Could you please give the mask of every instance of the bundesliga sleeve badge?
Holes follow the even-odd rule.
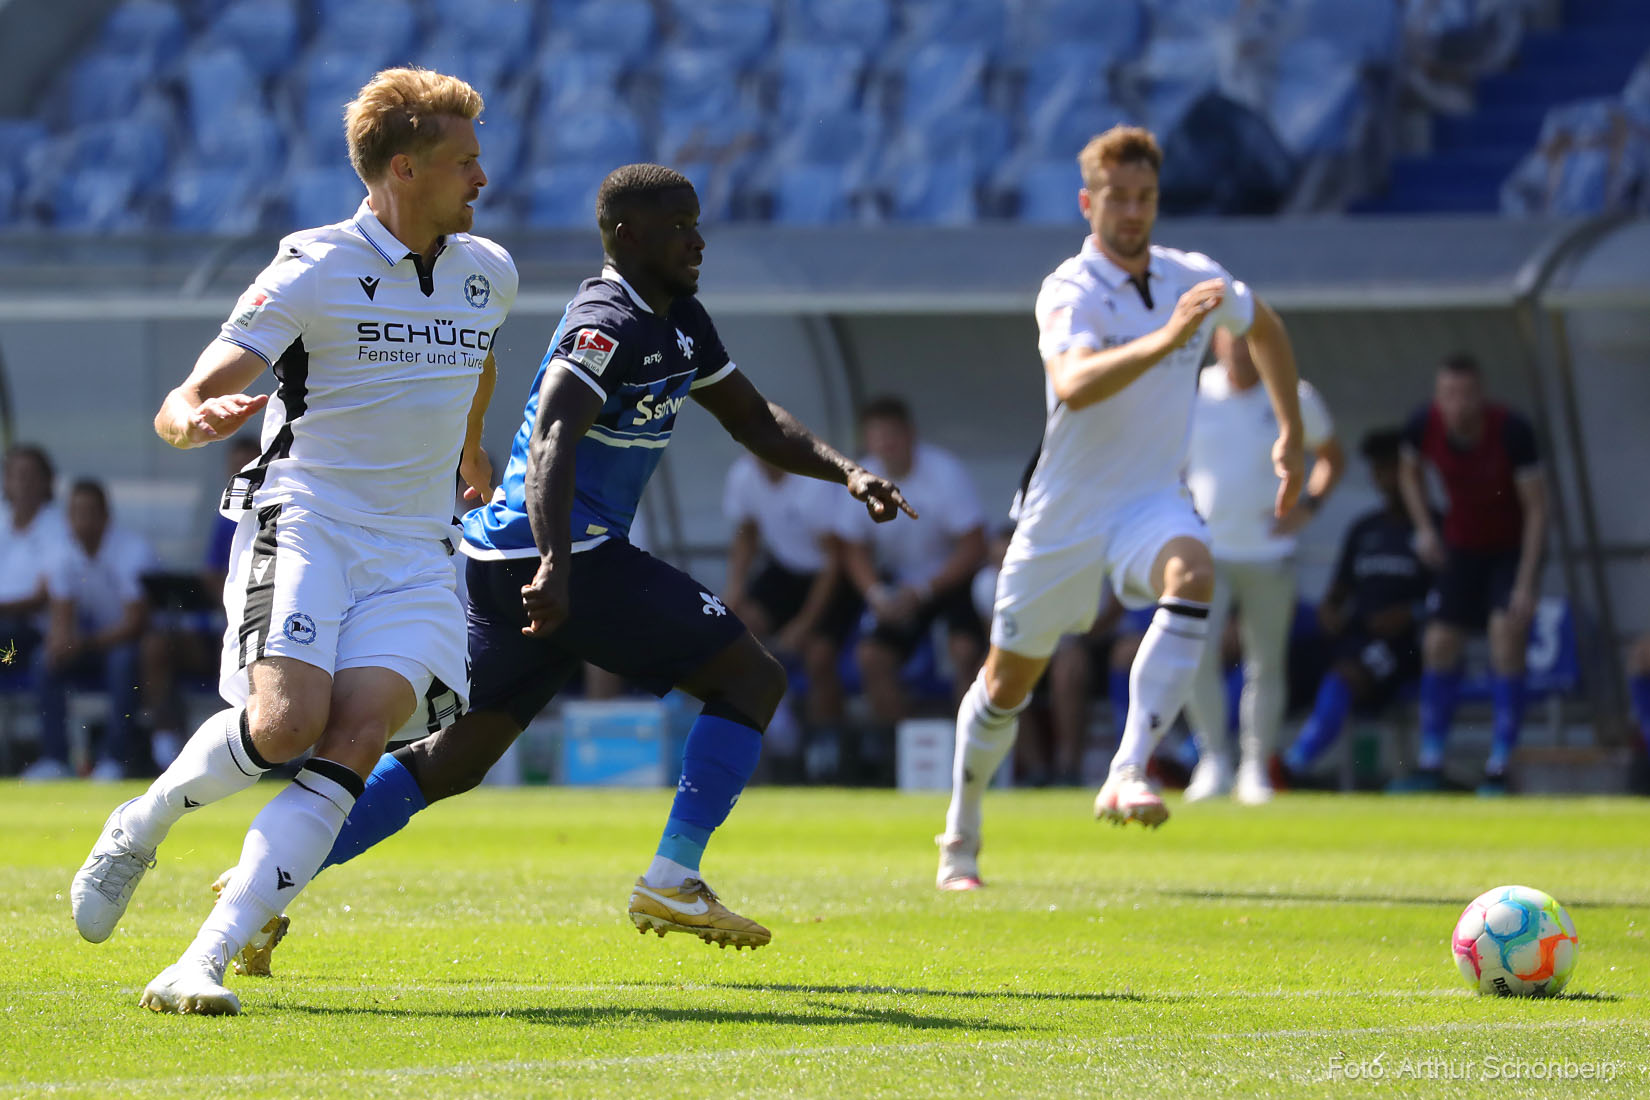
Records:
[[[232,323],[243,329],[249,330],[256,319],[264,310],[269,299],[267,293],[252,287],[245,293],[237,304]]]
[[[617,349],[617,340],[593,328],[586,328],[577,333],[572,347],[565,358],[587,369],[596,376],[601,376]]]

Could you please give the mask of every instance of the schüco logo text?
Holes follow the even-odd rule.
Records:
[[[431,325],[418,325],[395,322],[362,321],[356,324],[357,338],[362,343],[424,344],[432,346],[453,347],[484,351],[490,348],[493,334],[489,331],[455,327],[451,322],[438,319]]]

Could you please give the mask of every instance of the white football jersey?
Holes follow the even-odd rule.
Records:
[[[469,411],[483,364],[517,294],[517,271],[507,251],[488,239],[462,233],[445,237],[428,267],[382,225],[364,201],[351,220],[287,236],[276,257],[240,298],[217,338],[249,349],[271,364],[279,384],[263,415],[260,458],[232,479],[221,504],[230,519],[273,504],[293,502],[324,516],[394,534],[441,538],[451,534],[456,473]]]
[[[1187,344],[1152,366],[1120,392],[1078,411],[1061,403],[1044,373],[1048,417],[1041,448],[1018,504],[1018,528],[1038,549],[1053,549],[1099,536],[1107,530],[1107,513],[1138,498],[1180,485],[1186,461],[1187,441],[1199,370],[1215,324],[1241,336],[1251,324],[1254,303],[1250,290],[1207,256],[1152,246],[1143,290],[1087,237],[1079,254],[1061,264],[1044,282],[1035,306],[1040,354],[1044,360],[1073,348],[1104,349],[1126,344],[1164,326],[1180,297],[1198,283],[1215,276],[1227,281],[1227,294]]]

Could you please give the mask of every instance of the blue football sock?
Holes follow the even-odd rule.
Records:
[[[1422,673],[1419,692],[1420,752],[1419,766],[1427,771],[1442,768],[1447,740],[1452,724],[1461,676],[1457,670],[1445,671],[1427,670]]]
[[[355,802],[335,842],[323,863],[322,868],[348,861],[402,829],[414,814],[426,808],[427,803],[412,773],[394,755],[384,754],[365,782],[364,792]]]
[[[1629,685],[1634,712],[1637,718],[1642,739],[1646,750],[1650,752],[1650,675],[1641,675],[1631,678]]]
[[[1318,691],[1313,711],[1294,743],[1285,754],[1285,763],[1291,771],[1302,772],[1339,737],[1351,706],[1351,691],[1345,680],[1338,674],[1332,671],[1325,676]]]
[[[1121,740],[1129,705],[1130,698],[1129,683],[1130,670],[1126,668],[1119,669],[1114,668],[1109,671],[1108,684],[1108,695],[1112,711],[1114,735]]]
[[[1224,683],[1227,699],[1228,728],[1226,732],[1228,736],[1239,731],[1241,713],[1241,702],[1244,685],[1244,667],[1239,663],[1227,671]]]
[[[1513,676],[1495,675],[1492,680],[1493,722],[1491,751],[1485,770],[1492,775],[1503,775],[1508,760],[1520,734],[1526,698],[1524,677],[1521,673]]]
[[[694,721],[684,748],[682,772],[677,792],[656,854],[695,873],[712,832],[725,821],[756,768],[762,745],[762,734],[750,724],[707,711]]]

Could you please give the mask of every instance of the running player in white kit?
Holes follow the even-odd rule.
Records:
[[[252,786],[267,770],[313,750],[304,766],[252,821],[234,877],[190,947],[146,987],[139,1003],[158,1012],[236,1014],[239,999],[222,984],[226,963],[260,934],[279,935],[280,912],[314,876],[390,737],[402,728],[436,730],[460,713],[468,690],[464,610],[457,593],[452,516],[454,470],[485,500],[491,473],[479,440],[496,373],[491,347],[517,293],[517,270],[505,249],[471,233],[472,204],[485,184],[475,124],[483,98],[464,81],[425,70],[393,69],[376,74],[346,110],[350,157],[369,194],[352,218],[290,235],[156,416],[156,432],[173,447],[190,448],[225,438],[263,409],[262,455],[233,478],[222,500],[222,513],[239,521],[225,589],[226,631],[220,688],[228,707],[208,720],[145,794],[116,808],[69,891],[77,929],[92,943],[108,939],[167,831],[189,812]],[[244,393],[266,368],[279,380],[273,398]]]
[[[1181,480],[1197,380],[1213,323],[1247,339],[1280,425],[1273,456],[1279,477],[1278,515],[1292,508],[1303,483],[1303,439],[1293,352],[1278,316],[1209,257],[1151,245],[1162,153],[1151,133],[1140,128],[1117,126],[1092,140],[1077,157],[1084,181],[1078,204],[1092,231],[1081,251],[1046,278],[1036,304],[1049,412],[1042,447],[1023,487],[1016,528],[998,581],[988,657],[959,710],[952,797],[940,846],[937,886],[955,891],[978,888],[982,793],[1014,741],[1018,717],[1062,635],[1086,631],[1093,622],[1107,573],[1126,607],[1158,606],[1130,672],[1130,705],[1121,743],[1094,804],[1098,818],[1160,826],[1169,812],[1144,775],[1147,758],[1187,698],[1203,647],[1214,580],[1208,536]]]

